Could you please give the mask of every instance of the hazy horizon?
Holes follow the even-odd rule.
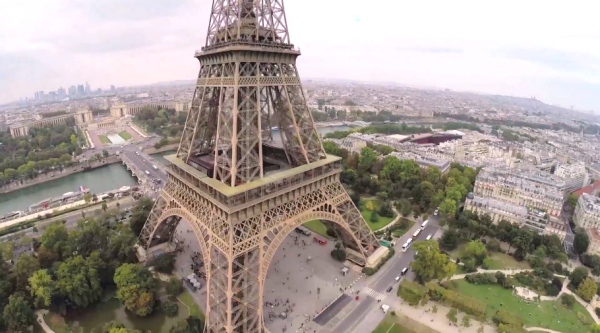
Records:
[[[356,0],[329,0],[325,3],[315,0],[284,0],[291,40],[303,53],[298,61],[301,78],[393,82],[401,85],[524,97],[534,96],[545,103],[583,110],[600,110],[600,29],[595,21],[593,1],[556,1],[551,8],[544,2],[536,0],[526,2],[508,1],[482,2],[467,0],[459,4],[440,1],[403,1],[381,0],[375,5]],[[196,79],[199,67],[192,54],[204,44],[211,4],[210,0],[155,0],[151,2],[139,0],[105,0],[99,3],[80,0],[58,0],[50,2],[34,0],[25,3],[5,3],[0,17],[0,104],[32,96],[35,91],[50,91],[88,82],[94,90],[99,87],[147,85],[158,82]]]

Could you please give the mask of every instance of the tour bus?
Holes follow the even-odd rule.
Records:
[[[403,244],[402,249],[403,252],[406,252],[409,247],[410,247],[412,243],[412,239],[410,238],[406,241],[407,242]]]
[[[417,229],[413,234],[413,238],[415,238],[420,234],[421,230],[422,229]]]
[[[430,221],[426,220],[422,223],[421,228],[423,230],[424,230],[428,224],[428,222]]]

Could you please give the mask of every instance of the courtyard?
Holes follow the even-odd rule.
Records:
[[[101,148],[105,146],[116,145],[121,145],[126,143],[130,141],[137,141],[143,139],[140,135],[128,126],[117,126],[119,127],[108,128],[104,128],[93,130],[88,130],[91,139],[93,144],[95,148]]]
[[[330,241],[323,245],[313,242],[313,235],[305,236],[292,232],[285,239],[275,254],[269,268],[264,287],[263,310],[266,327],[272,332],[295,332],[302,332],[302,328],[308,332],[319,331],[321,327],[312,321],[315,316],[342,293],[345,288],[352,285],[360,276],[360,271],[350,269],[347,275],[343,276],[341,272],[344,265],[331,257],[330,253],[334,248],[334,243]],[[177,229],[176,236],[179,241],[183,242],[183,251],[177,255],[176,269],[179,276],[186,276],[192,273],[190,256],[199,251],[199,245],[188,223],[182,220]],[[201,286],[196,292],[192,291],[193,298],[199,304],[201,311],[205,311],[206,303],[206,287],[204,279],[200,279]]]

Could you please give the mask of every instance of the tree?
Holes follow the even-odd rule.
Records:
[[[572,208],[570,209],[574,209],[577,204],[578,201],[578,197],[574,194],[570,194],[566,202]]]
[[[15,279],[15,285],[16,289],[22,291],[26,291],[29,284],[28,278],[33,275],[40,267],[38,260],[30,254],[22,254],[17,260],[13,269],[13,275]]]
[[[590,333],[600,333],[600,324],[592,324],[590,327]]]
[[[369,220],[371,223],[375,223],[379,222],[379,217],[377,211],[378,210],[372,210],[370,216]]]
[[[368,200],[365,204],[365,209],[369,211],[373,211],[375,208],[373,202],[370,200]]]
[[[470,320],[470,316],[468,315],[464,315],[462,318],[462,326],[467,328],[471,326]]]
[[[448,228],[443,234],[439,241],[440,246],[444,249],[450,251],[456,249],[458,245],[459,237],[460,237],[458,231],[454,228]]]
[[[154,294],[156,287],[156,283],[152,275],[148,269],[134,264],[123,264],[115,271],[114,281],[117,287],[117,296],[128,310],[139,316],[146,316],[152,313],[155,301]]]
[[[586,277],[578,286],[576,291],[577,295],[587,302],[590,302],[592,299],[596,294],[597,290],[597,286],[595,282],[591,278],[587,277]]]
[[[487,255],[487,250],[484,244],[479,240],[474,240],[469,242],[465,248],[463,258],[473,258],[478,266],[482,264]]]
[[[69,299],[73,307],[86,307],[94,303],[100,299],[103,291],[100,284],[100,278],[98,273],[81,255],[67,260],[60,265],[56,273],[57,279],[57,287],[61,294]]]
[[[3,316],[5,326],[8,332],[13,332],[17,333],[24,332],[28,332],[28,327],[34,324],[34,313],[30,306],[22,296],[10,295],[8,304],[4,307]]]
[[[183,292],[183,284],[181,280],[177,278],[173,277],[167,282],[165,288],[168,294],[173,296],[177,296]]]
[[[173,317],[177,315],[178,311],[178,307],[176,303],[169,301],[165,301],[161,306],[162,310],[167,317]]]
[[[418,281],[424,283],[434,279],[442,279],[451,277],[455,273],[456,267],[445,254],[441,253],[437,242],[433,240],[417,242],[413,246],[416,253],[414,260],[410,265]]]
[[[574,296],[573,296],[569,294],[562,294],[560,298],[561,299],[561,303],[567,307],[570,308],[572,307],[576,300],[575,300]]]
[[[455,308],[451,308],[446,315],[446,318],[452,323],[456,324],[458,320],[457,317],[457,311]]]
[[[31,294],[39,303],[46,307],[50,305],[52,297],[54,294],[56,287],[55,281],[51,277],[46,269],[42,269],[35,272],[29,279],[29,289]]]
[[[586,232],[584,231],[577,231],[575,235],[573,245],[574,249],[577,254],[582,254],[586,252],[588,248],[590,243],[589,238]]]
[[[571,282],[575,288],[576,289],[583,280],[588,277],[589,272],[587,268],[583,267],[578,267],[573,270],[569,276],[569,278]]]
[[[402,216],[406,217],[407,216],[412,212],[412,207],[410,201],[406,199],[402,199],[401,201],[400,199],[401,211]]]
[[[61,258],[63,257],[63,253],[66,248],[67,244],[68,237],[68,233],[63,223],[59,222],[55,222],[46,228],[44,233],[41,238],[41,242],[42,246],[51,251],[55,253]]]
[[[358,161],[358,167],[359,171],[366,172],[370,170],[371,168],[375,163],[377,159],[377,155],[374,150],[368,147],[366,147],[361,150]]]
[[[450,216],[454,216],[456,213],[457,206],[456,201],[455,201],[451,199],[445,199],[441,204],[439,208],[439,211],[444,214]]]
[[[92,197],[93,197],[91,193],[87,192],[89,193],[85,193],[83,197],[86,204],[88,204],[92,201]]]
[[[204,329],[204,325],[203,321],[199,318],[194,316],[189,316],[187,319],[179,321],[177,324],[170,329],[169,333],[203,333]]]
[[[106,203],[107,202],[103,202],[101,206],[103,211],[106,212],[108,207]]]
[[[105,158],[109,156],[109,153],[105,148],[102,152],[102,156]]]
[[[154,267],[155,270],[166,274],[170,274],[173,270],[175,265],[176,260],[176,256],[172,253],[164,253],[154,258],[149,264],[149,266]]]
[[[393,217],[394,215],[394,214],[393,210],[389,201],[385,201],[381,206],[378,212],[378,214],[384,217]]]

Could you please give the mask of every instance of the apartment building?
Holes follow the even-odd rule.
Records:
[[[522,225],[540,234],[550,235],[554,234],[558,236],[561,241],[565,239],[566,235],[566,225],[560,218],[552,216],[541,210],[535,208],[531,208],[491,198],[475,196],[471,192],[465,201],[465,209],[479,215],[488,214],[495,224],[502,220]]]
[[[478,175],[474,187],[474,195],[483,197],[495,199],[515,205],[542,210],[553,216],[559,216],[562,208],[564,196],[560,189],[561,183],[557,184],[553,184],[544,177],[538,177],[537,175],[528,173],[524,170],[495,167],[496,168],[484,168]]]
[[[563,189],[564,193],[567,195],[575,191],[588,185],[589,183],[589,176],[586,170],[585,162],[578,162],[571,164],[560,164],[556,169],[554,174],[562,178],[565,182],[565,186]]]
[[[584,193],[579,197],[573,216],[573,222],[578,226],[585,229],[594,228],[600,228],[600,198],[594,196],[586,193]]]

